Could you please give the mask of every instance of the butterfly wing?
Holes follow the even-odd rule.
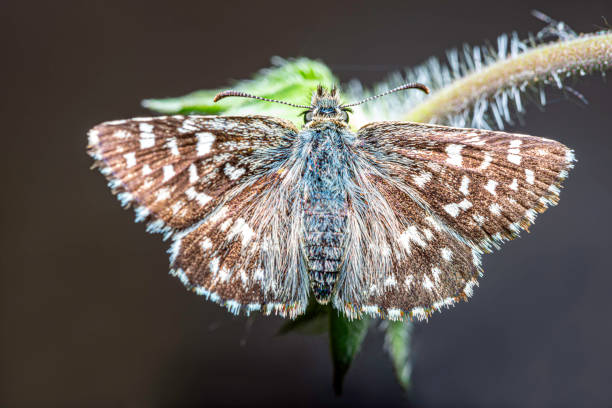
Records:
[[[538,213],[557,203],[560,185],[573,165],[574,157],[572,151],[560,143],[547,139],[508,133],[401,122],[380,122],[364,126],[358,131],[359,146],[363,154],[382,175],[371,182],[385,199],[401,226],[394,240],[409,250],[396,252],[390,267],[381,284],[382,289],[365,298],[359,308],[362,312],[399,319],[406,315],[424,318],[433,310],[453,303],[470,295],[480,271],[480,255],[515,237],[532,223]]]
[[[303,309],[298,294],[304,292],[298,278],[292,274],[285,278],[293,280],[289,290],[281,291],[263,284],[269,276],[278,277],[278,269],[262,259],[274,249],[277,253],[287,250],[280,236],[288,230],[283,215],[269,198],[274,196],[279,172],[290,153],[290,146],[297,130],[290,122],[270,117],[171,116],[167,117],[141,118],[103,123],[89,131],[89,152],[123,205],[135,205],[136,221],[147,221],[149,232],[160,232],[174,240],[170,249],[172,274],[177,275],[186,286],[237,313],[241,309],[248,311],[263,308],[267,312],[294,314]],[[275,221],[278,228],[273,229],[262,223],[261,212]],[[268,242],[281,242],[271,250],[260,251],[265,238]]]

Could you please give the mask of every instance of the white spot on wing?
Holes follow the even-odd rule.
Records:
[[[170,257],[170,264],[173,264],[177,257],[179,253],[181,246],[181,244],[182,240],[180,239],[176,239],[171,246],[170,251],[171,256]]]
[[[239,234],[242,238],[242,246],[245,247],[251,240],[255,234],[253,230],[246,222],[243,218],[237,218],[228,236],[228,240]]]
[[[519,190],[518,189],[518,182],[516,178],[514,178],[512,182],[509,186],[509,188],[515,191]]]
[[[170,149],[172,155],[179,156],[180,154],[177,144],[177,139],[175,138],[171,138],[167,143],[167,148]]]
[[[239,276],[244,288],[246,288],[249,280],[249,278],[244,269],[240,269],[239,272]]]
[[[481,140],[477,133],[469,133],[465,135],[466,137],[469,136],[474,136],[470,138],[463,141],[466,143],[473,143],[478,142]]]
[[[144,132],[140,134],[140,140],[139,138],[140,144],[140,148],[143,149],[150,148],[154,146],[155,144],[155,135],[152,133],[144,133]]]
[[[494,215],[500,215],[501,211],[501,210],[500,206],[496,203],[492,203],[489,207],[490,212]]]
[[[171,207],[172,211],[174,215],[178,213],[182,207],[183,203],[182,201],[176,201]]]
[[[118,130],[114,132],[113,135],[115,138],[126,139],[131,137],[131,134],[128,132],[124,130]]]
[[[494,195],[496,195],[496,190],[495,192],[496,187],[498,184],[499,183],[493,180],[488,180],[488,181],[484,188],[491,194]]]
[[[198,179],[197,169],[195,164],[192,163],[189,167],[189,182],[191,183],[195,183]]]
[[[456,144],[449,144],[445,150],[448,156],[447,160],[446,160],[449,164],[454,165],[460,167],[462,166],[462,158],[461,151],[464,146]]]
[[[182,122],[181,127],[178,128],[178,132],[183,134],[187,133],[191,133],[196,131],[199,130],[199,129],[195,121],[191,118],[187,118]]]
[[[201,243],[202,250],[206,252],[208,249],[212,248],[212,242],[209,237],[204,237],[204,238]]]
[[[483,161],[478,168],[480,170],[482,170],[487,169],[492,161],[492,159],[491,155],[487,152],[485,152],[484,155]]]
[[[161,201],[166,200],[169,198],[170,198],[170,193],[168,189],[167,188],[163,188],[157,191],[157,201]]]
[[[233,219],[231,218],[227,218],[219,227],[219,228],[221,231],[225,231],[229,228],[233,221]]]
[[[394,275],[390,275],[384,282],[384,286],[387,287],[394,287],[398,284]]]
[[[418,231],[416,226],[411,226],[401,234],[399,238],[399,242],[403,245],[406,250],[410,251],[410,242],[414,242],[421,247],[425,247],[427,244],[422,238]]]
[[[152,132],[154,127],[153,126],[153,125],[146,123],[139,123],[139,131],[142,132]]]
[[[231,274],[231,273],[226,267],[224,267],[220,269],[219,273],[219,277],[221,282],[226,282],[229,278]]]
[[[424,308],[422,307],[416,307],[411,310],[411,312],[413,317],[421,321],[427,319],[427,314]]]
[[[213,275],[216,275],[218,273],[219,269],[219,263],[220,261],[218,257],[214,257],[209,264],[210,271],[211,271]]]
[[[470,280],[472,281],[468,281],[464,289],[464,293],[469,297],[471,297],[473,293],[473,287],[477,285],[477,282],[474,280]]]
[[[413,180],[415,183],[419,188],[423,188],[425,184],[431,180],[432,176],[432,174],[428,172],[423,172],[418,175],[413,176]]]
[[[213,223],[215,223],[225,217],[227,213],[227,208],[224,206],[223,206],[217,210],[213,216],[212,215],[209,221]]]
[[[88,139],[89,145],[97,145],[99,142],[99,131],[94,129],[93,129],[88,132]]]
[[[128,153],[124,154],[124,157],[126,161],[126,167],[129,168],[130,168],[137,164],[136,163],[135,153],[131,152],[132,153]]]
[[[450,261],[452,258],[453,253],[452,252],[449,248],[445,247],[444,246],[441,250],[441,254],[442,258],[446,261]]]
[[[552,192],[553,194],[558,195],[560,193],[560,189],[555,185],[553,184],[549,186],[548,191]]]
[[[140,206],[135,209],[136,217],[135,222],[140,222],[144,220],[150,213],[149,209],[143,206]]]
[[[423,280],[423,287],[428,290],[431,291],[434,289],[434,285],[430,278],[427,276],[425,276]]]
[[[472,262],[475,266],[480,267],[481,265],[480,253],[475,249],[472,249]]]
[[[477,214],[473,214],[472,217],[476,222],[479,226],[482,226],[484,223],[486,219],[481,215]]]
[[[444,210],[454,218],[459,214],[459,207],[456,203],[452,203],[443,207]]]
[[[439,231],[438,232],[442,230],[442,228],[439,222],[438,222],[431,216],[429,216],[424,219],[437,231]]]
[[[144,164],[142,168],[142,175],[144,176],[148,175],[152,173],[152,171],[149,165],[148,164]]]
[[[535,179],[534,177],[534,173],[533,171],[529,169],[525,169],[525,176],[527,183],[532,184],[534,184]]]
[[[387,310],[388,314],[388,318],[395,321],[400,320],[402,315],[402,311],[399,309],[395,308],[391,308]]]
[[[440,276],[442,272],[439,268],[434,266],[431,270],[432,274],[433,277],[435,282],[439,282],[439,276]]]
[[[163,167],[163,180],[164,182],[169,180],[176,174],[172,165],[167,165]]]
[[[236,167],[235,167],[229,163],[227,163],[224,168],[224,172],[230,179],[231,180],[235,180],[237,179],[244,174],[246,170],[244,168]]]
[[[468,200],[467,199],[463,199],[458,205],[459,208],[465,211],[466,210],[472,207],[472,203]]]
[[[522,143],[522,140],[513,140],[511,141],[510,141],[507,158],[508,161],[517,165],[520,165],[521,161],[520,151],[519,147]]]
[[[468,195],[469,193],[468,187],[470,182],[470,179],[466,176],[464,175],[462,178],[461,183],[461,187],[460,185],[459,191],[465,195]]]
[[[210,152],[212,145],[215,140],[215,136],[209,132],[200,132],[196,134],[197,140],[197,155],[200,156],[206,155]]]
[[[195,189],[194,187],[191,187],[185,191],[185,193],[190,200],[194,200],[195,199],[202,206],[206,204],[213,199],[212,198],[212,197],[204,193],[198,193]]]
[[[517,165],[520,165],[521,161],[521,156],[516,154],[510,153],[507,155],[507,159],[508,161]],[[516,150],[518,150],[517,148]]]

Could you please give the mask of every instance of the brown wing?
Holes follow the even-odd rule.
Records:
[[[307,304],[309,287],[307,277],[300,270],[295,254],[291,254],[287,251],[297,244],[291,242],[291,225],[287,224],[286,200],[281,199],[282,191],[279,185],[282,181],[277,174],[269,174],[262,177],[222,205],[208,218],[193,226],[174,235],[170,250],[172,274],[176,276],[189,288],[201,295],[224,306],[237,315],[241,310],[248,314],[252,311],[259,310],[266,314],[294,317],[303,312]]]
[[[270,164],[273,158],[265,155],[265,151],[273,150],[295,134],[295,128],[290,122],[275,118],[259,116],[260,117],[178,116],[139,118],[102,123],[90,130],[88,152],[96,161],[96,165],[109,181],[109,185],[124,205],[135,205],[136,221],[148,221],[148,231],[170,233],[190,226],[210,213],[234,188],[260,175],[262,168]]]
[[[530,136],[474,129],[468,129],[400,122],[372,123],[360,129],[359,136],[364,149],[381,151],[391,159],[383,164],[390,177],[401,182],[443,220],[444,224],[461,235],[463,239],[486,251],[515,236],[534,221],[536,214],[557,203],[561,184],[573,166],[574,158],[573,152],[561,143],[552,140]]]
[[[432,311],[469,297],[479,275],[481,254],[516,236],[533,222],[536,214],[557,201],[561,182],[566,176],[574,161],[572,151],[558,142],[536,137],[472,129],[464,129],[400,122],[382,122],[367,125],[359,130],[357,146],[365,159],[373,188],[382,195],[390,210],[383,217],[370,214],[370,223],[389,224],[388,218],[394,218],[395,227],[391,229],[387,242],[392,252],[390,265],[375,288],[365,288],[370,291],[352,305],[347,296],[340,298],[348,314],[357,317],[366,314],[397,320],[407,317],[426,318]],[[364,217],[357,210],[353,217]]]
[[[224,306],[232,312],[260,310],[266,313],[294,316],[302,312],[306,305],[308,283],[304,282],[298,268],[286,260],[299,258],[288,256],[291,229],[286,220],[287,209],[282,204],[288,202],[279,184],[296,130],[290,122],[268,117],[173,116],[169,117],[141,118],[103,123],[90,130],[88,151],[123,204],[135,206],[137,221],[148,221],[148,231],[164,233],[173,240],[170,250],[171,273],[179,278],[188,288]]]

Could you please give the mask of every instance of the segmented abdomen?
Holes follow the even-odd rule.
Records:
[[[312,200],[307,204],[305,214],[305,247],[308,260],[307,264],[310,281],[316,300],[320,303],[327,303],[331,296],[338,278],[340,266],[343,258],[343,244],[345,239],[346,215],[345,203],[332,197],[332,193],[325,191],[313,192]]]

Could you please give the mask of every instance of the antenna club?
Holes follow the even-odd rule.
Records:
[[[430,90],[426,85],[422,84],[417,84],[421,86],[416,87],[418,88],[416,89],[420,89],[427,94],[430,94],[431,91]]]
[[[218,93],[215,97],[214,96],[213,102],[217,102],[222,99],[226,97],[233,96],[242,96],[242,93],[237,91],[229,90]]]

